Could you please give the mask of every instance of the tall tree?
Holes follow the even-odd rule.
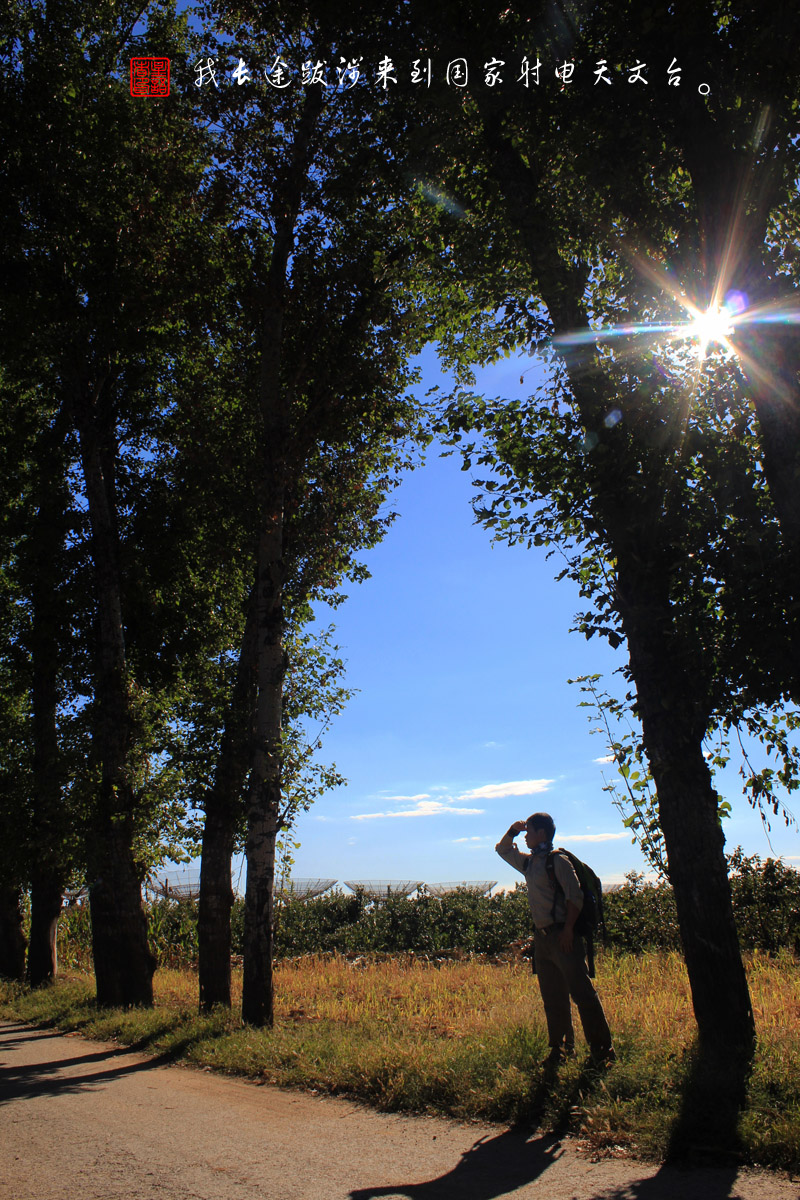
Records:
[[[27,940],[23,928],[22,896],[28,883],[27,856],[30,786],[32,775],[29,658],[19,646],[17,588],[6,560],[0,572],[0,748],[0,818],[4,832],[0,850],[0,976],[21,980],[25,974]]]
[[[586,628],[628,643],[630,674],[659,805],[701,1042],[726,1053],[748,1053],[753,1037],[753,1015],[733,920],[716,795],[703,754],[703,737],[724,703],[758,681],[758,669],[744,680],[733,644],[754,646],[739,618],[744,607],[738,572],[746,558],[736,537],[760,541],[765,561],[780,545],[769,499],[750,502],[760,467],[750,429],[744,429],[750,459],[737,465],[735,398],[743,383],[721,372],[712,393],[724,423],[699,427],[688,373],[655,356],[643,335],[621,352],[596,332],[607,324],[688,326],[684,295],[698,313],[713,296],[715,266],[700,255],[710,215],[693,195],[692,163],[663,138],[661,106],[670,105],[667,58],[656,112],[655,94],[620,77],[628,52],[635,64],[643,36],[660,66],[667,31],[684,47],[675,10],[620,13],[618,5],[584,15],[575,5],[471,12],[455,49],[475,63],[491,45],[511,69],[527,54],[548,63],[534,105],[523,85],[478,89],[448,110],[462,120],[458,157],[475,165],[472,185],[442,157],[441,185],[492,237],[512,244],[529,269],[529,289],[542,303],[526,339],[533,350],[555,341],[562,360],[557,386],[524,415],[502,406],[492,410],[490,448],[484,458],[504,475],[496,502],[482,513],[492,528],[523,530],[532,538],[577,535],[602,557],[582,562],[578,575],[586,592],[594,596],[600,613]],[[779,698],[785,686],[775,675],[782,638],[780,604],[771,606],[770,634],[759,642],[762,692],[750,687],[749,700]],[[716,33],[718,72],[727,72],[731,111],[743,82],[744,62],[726,49],[726,19],[717,6],[699,6]],[[709,111],[724,125],[727,100],[702,100],[695,76],[681,106],[685,122],[703,123]],[[553,493],[563,533],[558,536],[542,513],[512,517],[516,502]],[[445,52],[448,37],[437,15],[421,14],[433,51]],[[495,300],[510,312],[508,342],[519,302],[496,280]],[[457,427],[485,419],[467,404],[450,415]],[[587,65],[601,59],[617,74],[607,87]],[[733,533],[734,507],[754,518],[744,535]],[[623,46],[610,60],[606,41],[612,28]],[[709,567],[707,543],[723,547]],[[745,577],[752,586],[757,565],[751,558]],[[705,568],[686,559],[689,544]],[[555,62],[562,72],[547,91]],[[786,146],[783,163],[791,168],[792,148]],[[628,269],[625,255],[644,270]]]
[[[8,729],[8,809],[5,819],[7,854],[0,878],[30,890],[30,928],[27,959],[27,978],[35,986],[53,979],[56,973],[56,928],[66,885],[76,867],[77,831],[69,831],[70,804],[59,737],[60,712],[65,704],[64,669],[68,653],[68,628],[75,614],[65,585],[70,572],[66,542],[75,518],[65,474],[63,411],[49,428],[48,411],[35,390],[16,389],[12,381],[2,377],[0,384],[4,418],[0,440],[3,464],[1,556],[5,572],[3,636],[1,641],[6,712],[24,722]]]
[[[221,136],[217,157],[237,194],[247,199],[240,223],[254,225],[250,271],[258,373],[250,392],[259,426],[253,488],[256,499],[255,630],[244,629],[235,704],[241,731],[250,687],[256,688],[248,753],[244,983],[243,1017],[252,1024],[273,1022],[272,950],[276,837],[285,818],[285,683],[288,633],[306,618],[310,602],[330,593],[344,575],[358,573],[353,554],[378,539],[385,526],[378,509],[403,459],[396,449],[413,429],[412,409],[402,394],[411,377],[406,360],[420,342],[422,321],[402,289],[412,253],[402,211],[413,189],[398,175],[387,150],[403,122],[374,107],[374,94],[356,86],[358,47],[352,48],[353,68],[329,68],[331,79],[284,87],[289,63],[305,62],[311,50],[320,68],[338,61],[343,27],[308,23],[297,5],[273,12],[268,30],[253,5],[216,6],[215,25],[236,37],[232,54],[226,44],[215,58],[220,75],[237,66],[243,83],[224,97],[208,88],[209,100],[223,100],[217,115]],[[236,45],[246,46],[249,61],[270,63],[270,79],[248,92]],[[377,38],[375,20],[360,30],[361,47]],[[242,731],[226,744],[244,746]]]
[[[56,6],[24,0],[12,5],[2,20],[4,169],[2,240],[12,277],[1,315],[10,373],[26,381],[26,363],[46,364],[46,379],[57,411],[65,412],[76,437],[79,477],[89,519],[94,609],[93,683],[90,690],[96,782],[88,847],[97,999],[104,1004],[151,1003],[154,960],[148,949],[135,844],[142,794],[137,785],[136,746],[142,724],[142,693],[133,680],[125,634],[126,577],[121,528],[127,516],[119,504],[127,469],[146,446],[148,415],[140,406],[177,322],[178,300],[194,294],[185,281],[203,260],[196,224],[199,215],[188,199],[197,188],[204,164],[201,131],[188,120],[185,105],[135,102],[128,93],[127,50],[170,52],[179,61],[185,28],[169,4],[149,6],[148,40],[130,40],[142,6],[108,3],[91,8],[68,2]]]

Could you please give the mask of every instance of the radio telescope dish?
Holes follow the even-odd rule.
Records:
[[[386,880],[361,880],[359,881],[345,881],[346,886],[354,891],[362,891],[368,898],[376,900],[383,900],[392,897],[405,898],[422,885],[420,881]]]
[[[428,891],[432,896],[440,897],[460,891],[465,891],[482,895],[487,895],[495,885],[497,881],[455,881],[450,882],[426,885]]]
[[[333,879],[311,878],[296,878],[284,881],[278,890],[278,894],[285,899],[293,899],[306,900],[319,896],[335,885],[337,880]]]

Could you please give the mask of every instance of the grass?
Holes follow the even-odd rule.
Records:
[[[0,982],[0,1015],[70,1029],[270,1083],[349,1095],[386,1109],[447,1114],[458,1118],[516,1122],[577,1134],[595,1151],[663,1158],[679,1119],[689,1120],[694,1027],[685,968],[677,954],[640,955],[598,955],[598,986],[615,1038],[619,1061],[604,1075],[589,1070],[581,1053],[552,1078],[539,1066],[547,1051],[542,1005],[528,964],[495,965],[475,960],[429,964],[408,957],[374,962],[366,958],[306,957],[276,966],[276,1024],[271,1031],[243,1028],[235,1016],[223,1010],[198,1016],[196,975],[162,969],[155,976],[156,1004],[153,1010],[97,1010],[91,977],[71,972],[52,987],[32,992]],[[748,973],[759,1032],[757,1053],[729,1148],[741,1159],[792,1169],[800,1163],[800,979],[793,955],[748,957]],[[726,1094],[727,1082],[705,1076],[703,1097]]]

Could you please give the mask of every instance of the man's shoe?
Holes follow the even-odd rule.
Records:
[[[615,1062],[617,1057],[613,1046],[602,1048],[594,1048],[590,1050],[590,1054],[592,1065],[598,1069],[605,1069],[611,1066]]]
[[[552,1070],[563,1064],[566,1060],[567,1055],[564,1049],[557,1047],[551,1049],[546,1058],[542,1061],[541,1066],[546,1070]]]

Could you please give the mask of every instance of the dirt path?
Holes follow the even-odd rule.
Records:
[[[500,1128],[379,1113],[349,1102],[259,1086],[188,1068],[166,1066],[130,1050],[16,1024],[0,1023],[0,1200],[374,1200],[489,1200],[504,1196],[552,1200],[709,1200],[799,1200],[800,1181],[777,1175],[722,1169],[683,1171],[615,1160],[593,1163],[569,1142]]]

